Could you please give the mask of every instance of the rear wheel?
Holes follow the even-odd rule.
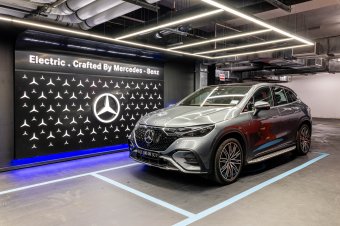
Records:
[[[303,124],[300,128],[297,135],[297,148],[296,150],[298,155],[305,155],[309,152],[311,145],[311,132],[310,128],[307,124]]]
[[[214,163],[214,167],[213,178],[217,183],[222,184],[228,184],[232,183],[237,180],[241,172],[243,166],[244,158],[243,150],[241,145],[238,140],[233,138],[229,138],[222,143],[219,147],[215,155]]]

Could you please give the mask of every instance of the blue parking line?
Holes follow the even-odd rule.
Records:
[[[91,174],[91,175],[112,185],[136,195],[145,199],[149,201],[164,207],[180,214],[190,218],[191,217],[195,216],[196,215],[192,213],[178,207],[166,202],[151,196],[132,188],[113,180],[104,176],[95,173]]]
[[[307,162],[288,171],[272,178],[253,187],[245,191],[226,200],[197,214],[182,221],[178,223],[173,225],[174,226],[184,226],[188,225],[208,216],[244,198],[252,194],[261,189],[278,181],[298,171],[303,169],[308,166],[324,158],[330,154],[325,153],[321,153],[321,155],[315,158],[310,160]]]

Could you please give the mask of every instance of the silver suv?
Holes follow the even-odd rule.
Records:
[[[219,184],[228,184],[234,182],[239,176],[244,165],[257,163],[293,151],[304,156],[309,151],[311,143],[311,132],[312,126],[310,108],[300,100],[292,90],[281,85],[261,83],[262,84],[240,84],[209,86],[196,91],[174,106],[149,113],[140,119],[129,138],[129,145],[130,157],[138,162],[168,170],[176,170],[186,173],[207,174]]]

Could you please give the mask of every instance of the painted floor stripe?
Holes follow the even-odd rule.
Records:
[[[139,163],[132,163],[134,164],[129,164],[111,168],[108,169],[91,172],[77,175],[63,178],[44,182],[26,186],[21,187],[13,189],[2,191],[0,191],[0,195],[2,195],[10,193],[24,190],[28,189],[42,186],[46,185],[60,182],[78,178],[81,177],[92,175],[94,173],[98,173],[110,171],[133,166],[141,164]]]
[[[306,167],[324,158],[330,154],[322,153],[321,155],[315,158],[310,160],[307,162],[288,171],[255,186],[243,192],[224,201],[199,213],[180,222],[172,226],[184,226],[188,225],[208,216],[209,215],[214,213],[236,202],[243,198],[244,198],[263,188],[280,180]]]
[[[144,193],[132,188],[118,182],[111,179],[95,173],[91,174],[91,175],[112,185],[136,195],[149,201],[169,209],[182,215],[189,217],[193,217],[195,214],[192,213],[173,205],[161,200]]]

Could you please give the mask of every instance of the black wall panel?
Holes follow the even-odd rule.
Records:
[[[127,143],[127,137],[140,117],[148,112],[163,108],[163,68],[155,66],[141,65],[135,65],[119,62],[113,62],[69,56],[41,53],[34,53],[18,51],[16,55],[15,86],[15,158],[22,158],[106,146]],[[75,62],[84,63],[83,68],[79,68]],[[111,71],[105,69],[104,64],[112,66]],[[95,69],[93,65],[97,65]]]
[[[20,127],[23,123],[18,121],[22,120],[26,110],[19,110],[23,105],[19,99],[14,99],[14,87],[15,71],[14,67],[15,59],[15,53],[17,36],[22,30],[15,28],[1,26],[0,31],[4,33],[0,38],[0,107],[0,170],[9,169],[13,168],[11,161],[15,159],[15,142],[22,155],[18,154],[17,157],[36,156],[36,155],[54,153],[65,150],[59,142],[52,143],[54,148],[48,147],[50,143],[42,136],[39,141],[43,147],[47,146],[41,154],[38,149],[31,150],[34,140],[28,142],[24,140],[27,138],[21,135],[25,133],[15,125],[14,118],[18,119],[17,120]],[[133,81],[139,81],[143,78],[149,82],[156,80],[163,84],[164,100],[165,105],[175,103],[194,90],[194,61],[182,58],[178,59],[171,58],[162,62],[154,60],[139,64],[151,65],[162,68],[164,64],[164,84],[163,77],[151,76],[146,75],[138,78],[124,75],[116,77],[120,82]],[[55,67],[39,67],[34,68],[30,67],[17,67],[17,73],[21,79],[24,75],[22,72],[27,71],[26,76],[32,79],[32,76],[37,76],[40,80],[42,74],[48,77],[45,78],[59,78],[51,75],[60,75],[58,77],[74,75],[76,79],[80,80],[86,77],[99,76],[103,82],[109,76],[116,76],[111,74],[89,72],[88,70],[79,70],[72,71],[70,67],[65,70]],[[22,49],[24,50],[28,49],[40,52],[47,52],[63,55],[70,55],[74,56],[81,53],[71,52],[66,49],[54,49],[59,46],[41,46],[33,48],[26,43]],[[85,148],[84,143],[77,144],[72,138],[73,146],[68,149],[75,150],[79,148]],[[18,81],[21,92],[27,86],[24,81],[19,79]],[[95,59],[100,57],[89,52],[83,56]],[[29,102],[29,106],[37,105],[35,109],[39,110],[38,106],[39,102]],[[131,56],[131,59],[126,59],[130,65],[137,60]],[[17,93],[15,98],[20,98],[23,93]],[[108,145],[104,141],[100,141],[100,145]],[[125,133],[121,130],[120,137],[124,137]],[[16,111],[16,117],[14,117],[15,108],[19,108]],[[46,88],[48,82],[40,89]],[[15,132],[18,137],[14,140]],[[67,42],[68,38],[66,36],[64,42]],[[74,88],[79,91],[80,86]],[[29,125],[34,126],[35,121]],[[118,92],[122,92],[122,90],[114,90]],[[44,84],[38,81],[39,85]],[[155,109],[145,109],[150,111]],[[105,138],[100,135],[97,137]],[[116,61],[115,57],[112,61]],[[158,92],[162,92],[161,88]],[[112,134],[111,138],[116,134]],[[40,137],[40,134],[35,135]]]
[[[172,61],[165,63],[164,68],[164,79],[165,85],[164,89],[165,95],[165,105],[174,104],[188,95],[194,91],[195,71],[195,61],[185,61],[183,58],[182,61]]]
[[[14,64],[14,48],[15,36],[7,32],[7,34],[0,37],[0,107],[0,166],[6,164],[13,158],[14,154],[14,118],[13,95],[13,80]]]

